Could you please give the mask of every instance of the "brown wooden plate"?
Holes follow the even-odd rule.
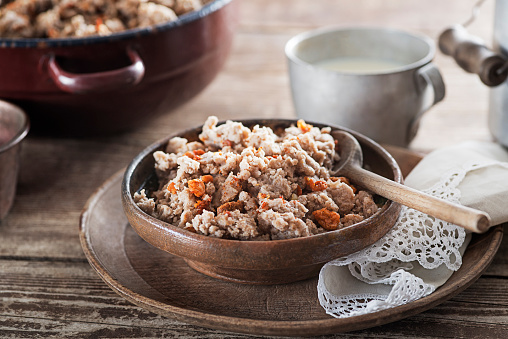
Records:
[[[481,235],[475,234],[463,257],[463,265],[448,281],[431,295],[405,305],[371,314],[342,319],[336,319],[326,314],[319,304],[317,296],[317,277],[295,283],[279,285],[243,285],[214,279],[193,270],[180,258],[155,248],[140,238],[129,225],[124,214],[120,198],[120,188],[123,172],[119,172],[109,179],[91,196],[83,210],[80,222],[80,239],[85,254],[90,264],[113,290],[132,303],[159,314],[191,324],[234,332],[264,335],[308,336],[329,334],[363,329],[396,321],[424,311],[441,303],[462,291],[480,277],[492,260],[502,240],[503,226],[498,226]],[[406,174],[421,158],[410,152],[389,148]]]

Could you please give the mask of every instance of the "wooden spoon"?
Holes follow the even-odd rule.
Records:
[[[334,166],[331,172],[331,176],[343,176],[347,177],[352,181],[373,192],[386,198],[427,214],[462,227],[470,231],[477,233],[484,233],[490,226],[490,218],[487,213],[461,205],[452,203],[429,195],[393,181],[362,168],[363,158],[361,147],[356,139],[350,133],[336,130],[331,133],[339,145],[341,158]]]

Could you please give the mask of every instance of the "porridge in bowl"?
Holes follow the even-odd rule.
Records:
[[[296,126],[291,126],[279,131],[257,125],[251,129],[238,122],[229,121],[219,126],[217,117],[208,117],[197,142],[178,137],[170,139],[164,151],[157,151],[153,153],[159,186],[157,190],[148,193],[144,188],[134,194],[134,202],[145,212],[156,218],[195,233],[221,238],[244,240],[273,240],[306,237],[350,226],[374,215],[379,209],[370,192],[356,189],[345,177],[331,177],[329,172],[333,163],[339,159],[335,149],[335,141],[330,134],[330,127],[318,128],[299,120]]]

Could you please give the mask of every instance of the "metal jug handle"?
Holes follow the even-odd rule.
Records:
[[[433,95],[432,100],[428,100],[422,104],[422,108],[420,110],[411,120],[408,126],[406,142],[409,144],[416,135],[422,115],[426,112],[434,105],[444,99],[446,91],[445,85],[441,74],[436,65],[432,61],[418,69],[415,73],[415,78],[416,86],[419,91],[431,91],[428,93]]]
[[[508,76],[508,61],[505,57],[490,50],[480,38],[469,34],[465,28],[461,25],[454,25],[441,33],[438,42],[439,47],[442,53],[453,57],[459,66],[468,72],[477,74],[485,85],[490,86],[496,86],[504,82]]]

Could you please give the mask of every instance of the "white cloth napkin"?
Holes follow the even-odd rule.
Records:
[[[375,312],[407,303],[430,294],[447,281],[454,271],[458,270],[462,263],[462,256],[470,240],[470,235],[462,228],[434,218],[404,206],[397,222],[391,231],[372,246],[346,257],[337,259],[325,265],[320,272],[318,287],[318,295],[320,303],[327,313],[335,317],[342,318]],[[413,170],[404,181],[406,185],[438,197],[488,212],[494,226],[508,221],[508,210],[505,205],[508,200],[508,151],[500,145],[487,142],[476,142],[472,141],[434,151],[426,156]]]

